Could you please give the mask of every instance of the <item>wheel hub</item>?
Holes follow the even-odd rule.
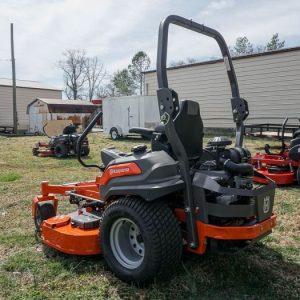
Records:
[[[144,252],[145,252],[143,239],[138,226],[131,220],[126,218],[120,218],[114,222],[111,228],[110,235],[110,243],[112,251],[117,261],[124,267],[130,269],[134,269],[138,267],[142,264],[144,257]]]

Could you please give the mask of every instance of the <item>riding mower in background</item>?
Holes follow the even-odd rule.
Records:
[[[104,172],[94,180],[60,185],[50,185],[47,181],[41,183],[41,195],[35,196],[32,203],[32,213],[37,231],[41,232],[42,243],[64,253],[80,255],[95,255],[101,253],[111,270],[123,281],[144,284],[163,274],[171,274],[170,269],[179,262],[183,250],[202,255],[208,250],[219,249],[225,247],[231,251],[242,248],[268,235],[276,223],[276,216],[272,213],[276,186],[271,180],[268,185],[253,188],[253,168],[249,162],[249,153],[242,147],[243,139],[243,122],[249,114],[246,100],[240,98],[236,76],[227,46],[221,34],[210,28],[178,16],[169,16],[160,24],[157,56],[158,102],[162,126],[152,131],[152,150],[148,150],[146,144],[133,147],[131,153],[124,153],[114,148],[106,148],[101,151],[102,166],[86,164],[80,157],[82,142],[100,117],[101,111],[89,124],[77,142],[77,157],[80,163],[86,167],[96,167]],[[168,87],[166,67],[168,35],[169,24],[174,24],[213,38],[217,41],[224,59],[232,93],[231,103],[234,121],[237,129],[235,147],[228,148],[230,141],[222,138],[213,139],[207,148],[203,149],[203,126],[198,102],[190,100],[179,101],[177,93]],[[70,203],[77,205],[77,209],[70,214],[58,215],[58,199],[56,195],[68,196]]]
[[[284,121],[282,126],[281,145],[280,147],[274,147],[274,149],[281,150],[277,153],[271,152],[271,148],[267,143],[264,148],[266,153],[256,153],[252,158],[252,163],[257,172],[273,180],[279,185],[285,185],[294,184],[295,180],[300,186],[300,128],[294,132],[291,140],[288,146],[285,143],[285,129],[289,118],[286,118]],[[267,183],[267,180],[265,178],[258,176],[254,176],[254,181],[261,183]]]
[[[76,125],[70,124],[63,129],[63,133],[57,136],[51,137],[49,143],[41,142],[37,142],[32,149],[33,155],[38,156],[54,156],[57,158],[65,158],[71,155],[76,155],[76,144],[81,134],[76,133]],[[90,151],[87,137],[82,143],[81,152],[81,156],[88,156]]]

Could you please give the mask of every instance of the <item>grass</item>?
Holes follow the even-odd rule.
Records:
[[[185,253],[181,264],[168,281],[156,282],[145,289],[125,284],[114,277],[106,267],[101,256],[89,257],[81,257],[66,255],[44,247],[35,236],[33,223],[31,217],[31,200],[34,195],[39,193],[39,183],[43,180],[48,180],[53,183],[59,183],[90,179],[96,177],[97,171],[83,168],[75,159],[58,160],[54,158],[38,157],[32,156],[31,146],[37,141],[37,137],[21,137],[17,138],[0,138],[0,145],[0,299],[160,299],[300,299],[300,189],[296,186],[276,189],[275,209],[278,214],[278,225],[272,234],[259,243],[234,255],[209,253],[201,256]],[[138,139],[123,140],[114,142],[100,134],[92,134],[90,138],[91,153],[88,161],[95,163],[100,162],[99,153],[101,148],[113,145],[128,152],[132,146],[144,142]],[[247,139],[245,144],[254,153],[254,148],[267,142],[256,139]],[[62,205],[63,209],[70,207],[66,204]],[[48,141],[44,137],[40,140]]]
[[[19,174],[14,172],[10,172],[10,173],[0,175],[0,182],[8,182],[15,181],[21,178],[22,176]]]

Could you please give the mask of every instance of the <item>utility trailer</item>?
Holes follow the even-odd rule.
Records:
[[[245,125],[245,133],[248,135],[258,137],[276,137],[280,139],[282,136],[282,122],[281,124],[277,123],[262,123],[258,124],[249,124]],[[299,124],[288,124],[285,128],[285,134],[284,132],[285,137],[289,137],[291,138],[300,127]],[[300,122],[300,119],[296,118],[291,118],[294,119],[298,119]]]
[[[116,140],[121,137],[125,137],[131,135],[136,135],[129,132],[130,129],[136,127],[153,128],[160,123],[160,119],[159,112],[157,105],[157,96],[125,96],[123,97],[112,97],[103,99],[103,129],[104,133],[110,135],[112,139]]]

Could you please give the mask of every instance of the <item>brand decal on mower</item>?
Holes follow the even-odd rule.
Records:
[[[112,179],[118,177],[127,176],[138,175],[142,173],[141,169],[139,168],[137,164],[130,162],[132,163],[125,163],[118,165],[109,166],[104,172],[101,178],[100,179],[100,185],[105,185]]]
[[[263,211],[265,214],[269,212],[270,206],[270,196],[266,196],[265,198],[264,196]]]
[[[110,169],[109,172],[110,175],[124,173],[128,173],[130,170],[128,167],[127,168],[117,169]]]

